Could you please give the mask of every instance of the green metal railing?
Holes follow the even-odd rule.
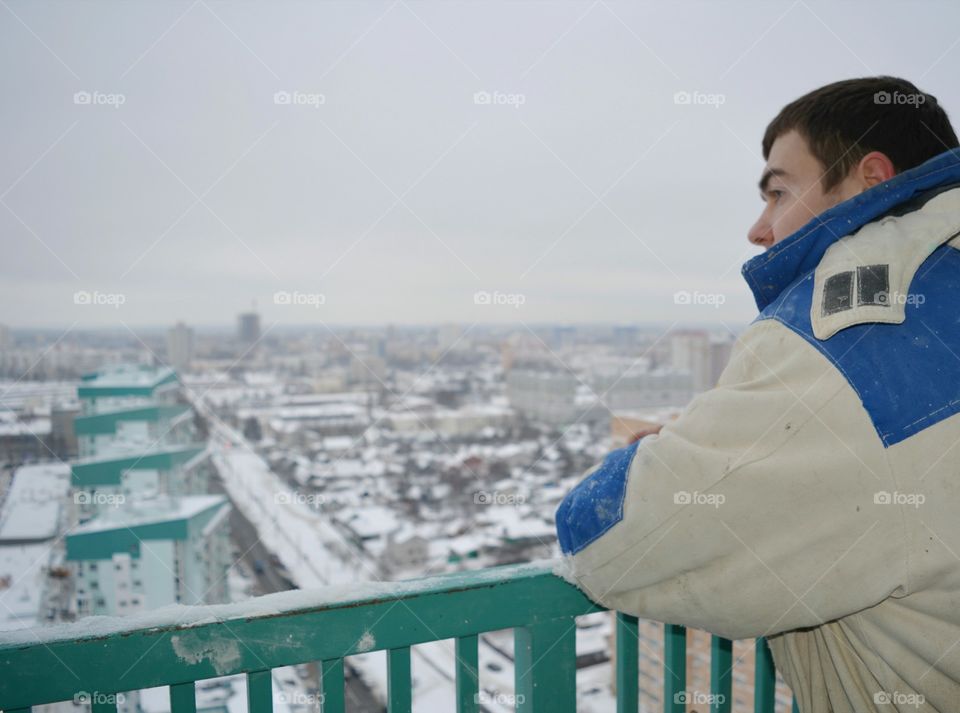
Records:
[[[479,712],[478,635],[489,630],[515,629],[515,707],[522,713],[572,713],[576,706],[575,617],[605,610],[552,571],[552,562],[544,561],[398,582],[276,593],[237,604],[175,608],[138,619],[100,618],[55,627],[0,635],[0,708],[7,713],[28,713],[33,706],[73,699],[79,690],[93,694],[92,713],[116,713],[115,694],[169,684],[171,713],[196,713],[195,681],[245,672],[250,713],[271,713],[273,707],[272,668],[322,661],[321,699],[324,713],[341,713],[344,709],[344,656],[379,650],[387,651],[389,713],[411,712],[411,644],[455,638],[457,712]],[[616,616],[617,713],[638,711],[638,619],[618,612]],[[686,711],[686,630],[681,626],[665,625],[663,710],[670,713]],[[732,712],[732,642],[714,637],[712,645],[710,711]],[[754,712],[774,712],[774,669],[765,640],[757,639]]]

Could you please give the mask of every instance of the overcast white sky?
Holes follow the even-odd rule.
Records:
[[[347,323],[673,321],[748,322],[757,312],[738,269],[755,252],[745,234],[761,207],[756,188],[762,129],[783,104],[812,88],[843,77],[900,74],[937,96],[954,119],[960,116],[960,7],[950,2],[593,2],[216,2],[0,2],[0,323],[16,326],[164,325],[180,319],[196,325],[229,323],[255,300],[266,321]],[[324,295],[322,306],[273,304],[277,291]],[[722,306],[675,304],[679,290],[722,295]],[[123,295],[123,306],[75,304],[76,292]],[[522,296],[523,305],[474,304],[477,290]],[[676,92],[700,93],[691,104],[675,103]],[[291,103],[277,103],[276,92],[289,92]],[[476,92],[489,92],[492,101],[477,103]]]

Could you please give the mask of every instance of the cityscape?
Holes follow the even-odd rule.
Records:
[[[960,710],[960,537],[953,514],[960,421],[960,330],[950,303],[960,282],[960,142],[956,133],[960,5],[929,2],[523,0],[125,0],[0,0],[0,496],[0,713],[875,713]]]
[[[714,329],[619,326],[464,326],[271,329],[252,311],[237,315],[234,329],[202,330],[180,322],[164,330],[53,335],[0,328],[0,455],[3,459],[0,528],[0,629],[10,630],[101,616],[133,616],[175,604],[219,604],[284,590],[403,579],[557,557],[554,513],[561,499],[607,452],[655,432],[718,379],[737,335]],[[582,711],[607,711],[614,702],[612,617],[593,613],[577,622],[577,689]],[[414,646],[413,699],[427,711],[453,706],[453,655],[448,641]],[[480,636],[483,711],[513,710],[512,633],[507,630]],[[356,710],[383,711],[387,691],[383,654],[369,653],[346,658],[347,697]],[[277,702],[293,713],[317,709],[318,667],[303,665],[274,671]],[[661,624],[641,623],[641,691],[649,711],[661,707],[663,639]],[[244,680],[233,676],[198,686],[203,706],[243,710]],[[709,690],[709,635],[692,631],[688,657],[690,689]],[[738,705],[750,704],[754,652],[739,641],[733,691]],[[169,711],[166,693],[150,690],[128,693],[119,707],[125,713]],[[778,705],[790,705],[789,691],[778,690]]]

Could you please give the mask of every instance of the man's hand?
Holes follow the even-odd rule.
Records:
[[[646,436],[655,434],[659,433],[663,426],[662,424],[658,424],[658,425],[635,432],[631,438],[630,443],[634,443]]]

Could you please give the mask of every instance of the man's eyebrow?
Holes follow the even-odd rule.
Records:
[[[767,187],[771,178],[775,176],[780,176],[780,177],[788,175],[786,170],[779,168],[768,168],[763,174],[758,184],[759,189],[762,194],[766,193]]]

